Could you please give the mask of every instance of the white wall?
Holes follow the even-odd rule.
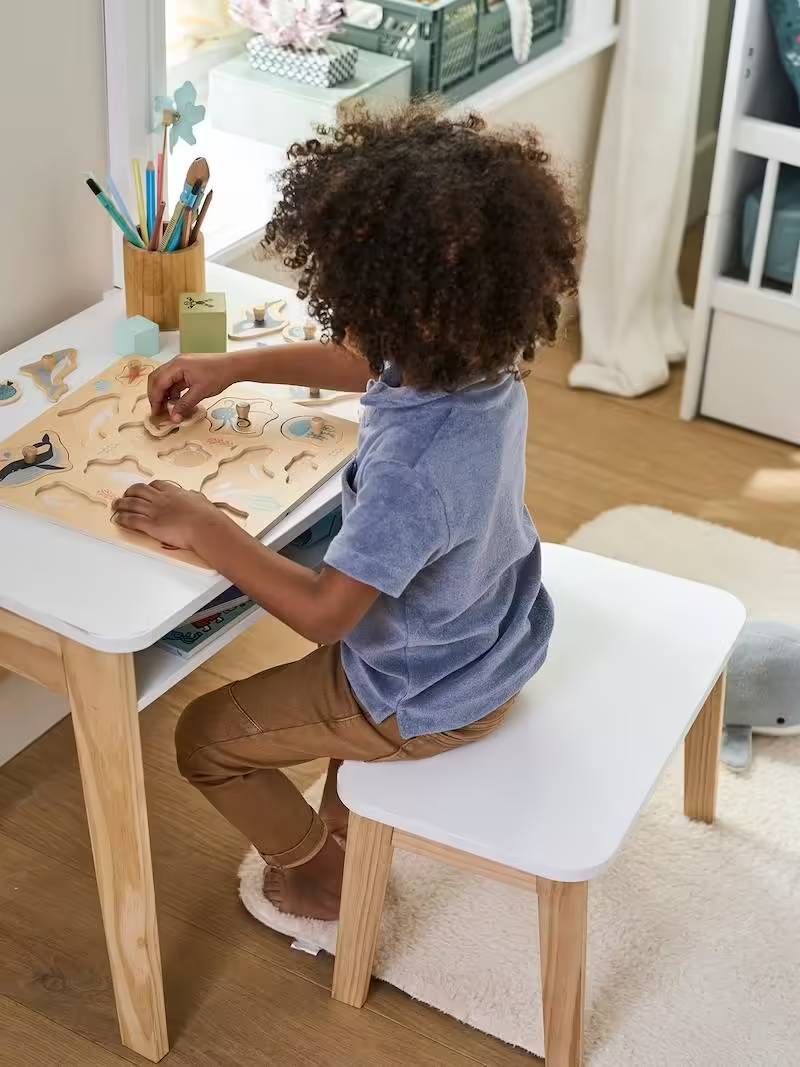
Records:
[[[539,129],[547,149],[571,177],[579,206],[586,208],[610,68],[614,48],[608,48],[489,115],[490,120],[499,124],[529,124]]]
[[[102,8],[100,0],[2,0],[0,27],[0,199],[3,209],[0,230],[0,352],[97,301],[111,282],[109,222],[85,185],[85,171],[93,170],[100,179],[106,171],[106,116]]]

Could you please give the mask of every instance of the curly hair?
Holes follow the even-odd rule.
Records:
[[[321,325],[325,339],[342,344],[347,335],[378,376],[389,362],[399,369],[404,383],[419,389],[451,390],[514,366],[519,358],[532,359],[538,345],[555,340],[561,298],[576,290],[575,258],[579,239],[578,222],[562,184],[535,130],[491,131],[477,114],[451,119],[430,103],[417,103],[397,112],[377,117],[360,112],[335,129],[320,128],[318,138],[293,145],[278,184],[282,198],[266,229],[262,249],[279,253],[285,266],[299,272],[298,294]]]

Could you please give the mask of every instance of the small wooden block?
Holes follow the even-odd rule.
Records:
[[[160,332],[157,324],[141,315],[137,315],[117,323],[114,330],[114,343],[115,353],[120,356],[138,355],[143,356],[157,356],[160,351]]]
[[[180,347],[182,353],[220,353],[227,351],[227,320],[226,299],[224,293],[182,293],[179,300]]]
[[[0,406],[13,403],[21,397],[22,393],[22,385],[17,379],[7,379],[5,380],[0,380]]]

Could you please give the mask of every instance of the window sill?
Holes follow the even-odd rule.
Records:
[[[264,224],[278,198],[277,192],[268,181],[250,196],[241,195],[241,174],[251,172],[263,177],[270,172],[278,172],[285,158],[285,150],[207,128],[197,131],[206,155],[212,154],[211,141],[218,138],[224,141],[228,150],[225,154],[231,165],[231,178],[235,183],[236,195],[226,195],[223,189],[218,202],[238,206],[239,211],[227,209],[224,219],[217,218],[215,225],[204,227],[207,257],[223,265],[239,258],[261,238]],[[596,33],[578,38],[569,38],[556,48],[453,106],[451,113],[458,114],[468,110],[477,110],[489,114],[562,74],[615,44],[618,37],[618,26],[612,26]],[[216,184],[224,183],[224,175],[215,174]],[[191,152],[193,157],[200,149],[199,144]]]

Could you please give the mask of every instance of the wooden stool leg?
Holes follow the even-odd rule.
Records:
[[[542,993],[546,1067],[580,1067],[583,1057],[583,1024],[585,989],[588,882],[563,883],[537,878]]]
[[[361,1007],[367,998],[384,899],[392,858],[392,827],[350,813],[342,896],[340,912],[332,992],[333,998],[355,1007]]]
[[[711,823],[715,820],[719,769],[721,737],[724,714],[725,692],[725,676],[724,671],[715,685],[686,737],[684,745],[684,812],[688,818]]]
[[[100,653],[62,637],[62,652],[104,926],[122,1044],[155,1062],[168,1053],[168,1043],[138,719],[132,655]]]

